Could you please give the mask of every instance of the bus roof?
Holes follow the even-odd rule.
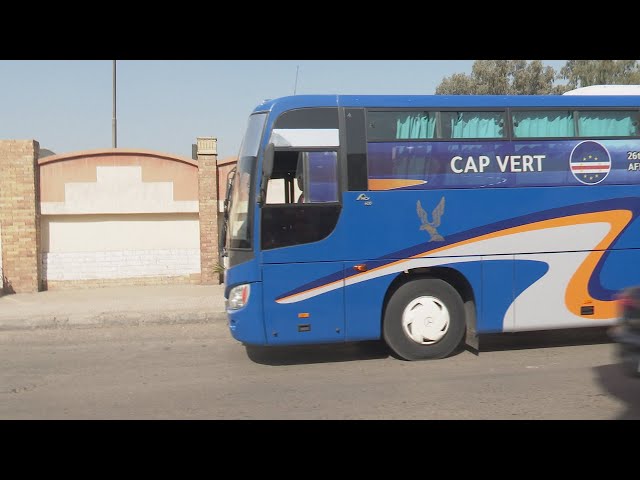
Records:
[[[254,112],[281,111],[298,108],[312,107],[397,108],[436,108],[459,107],[495,108],[518,107],[627,107],[640,108],[640,97],[636,95],[588,95],[514,95],[510,96],[478,95],[300,95],[283,97],[265,101],[255,108]]]

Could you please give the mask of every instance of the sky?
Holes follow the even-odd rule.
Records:
[[[470,73],[474,60],[213,60],[123,60],[117,62],[117,147],[153,150],[191,158],[191,146],[199,136],[212,136],[218,139],[219,159],[237,155],[248,116],[263,100],[296,94],[432,94],[443,79],[455,73]],[[112,148],[113,91],[113,60],[0,60],[0,139],[36,139],[42,147],[58,154],[82,150]],[[566,60],[543,60],[544,64],[559,70]]]

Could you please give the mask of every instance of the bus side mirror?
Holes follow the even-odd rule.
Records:
[[[258,203],[262,205],[266,201],[266,197],[267,185],[270,178],[273,170],[274,156],[274,143],[269,143],[266,147],[264,153],[263,160],[263,164],[262,175],[260,185],[260,190],[258,198]]]
[[[233,184],[233,180],[236,172],[236,166],[227,174],[226,186],[227,185],[224,202],[223,201],[223,206],[224,220],[228,219],[229,215],[229,207]]]
[[[220,257],[221,259],[226,256],[227,256],[226,244],[227,226],[227,222],[226,219],[222,226],[221,232],[220,232],[218,245]]]

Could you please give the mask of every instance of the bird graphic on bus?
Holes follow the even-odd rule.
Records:
[[[428,218],[428,214],[422,207],[420,200],[417,201],[417,213],[421,221],[422,225],[420,226],[420,230],[425,230],[430,236],[429,242],[436,241],[444,241],[444,237],[439,234],[437,230],[441,223],[441,218],[444,213],[445,203],[445,199],[443,196],[432,212],[432,221],[430,222]]]

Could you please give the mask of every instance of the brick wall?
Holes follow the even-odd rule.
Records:
[[[4,275],[3,277],[2,258],[2,225],[0,221],[0,296],[4,295],[3,281]],[[0,186],[1,188],[1,184],[0,182]]]
[[[80,287],[84,281],[87,286],[146,284],[156,284],[160,281],[155,277],[168,277],[160,283],[190,283],[195,276],[200,277],[200,241],[198,207],[198,163],[191,159],[147,150],[132,150],[119,148],[74,152],[46,157],[40,160],[41,240],[42,251],[41,264],[44,288],[67,288],[63,285],[65,281],[72,287]]]
[[[42,255],[42,263],[43,277],[50,281],[107,279],[162,276],[162,275],[175,277],[184,275],[199,274],[200,270],[200,251],[196,249],[165,249],[163,250],[106,251],[94,252],[49,252]]]
[[[93,170],[89,171],[87,162],[81,163],[82,168],[63,170],[72,154],[50,156],[38,163],[39,143],[33,140],[0,140],[0,275],[3,281],[0,293],[35,292],[42,289],[119,284],[195,283],[218,284],[222,279],[218,266],[218,195],[216,138],[200,136],[197,140],[197,178],[198,200],[189,211],[195,213],[198,208],[199,248],[194,250],[195,246],[182,246],[175,251],[166,251],[145,245],[130,251],[101,251],[87,252],[76,250],[50,251],[51,243],[60,239],[51,237],[48,229],[41,230],[41,209],[47,206],[51,211],[45,211],[45,227],[50,223],[55,223],[56,215],[69,215],[82,212],[71,211],[68,203],[75,199],[67,186],[78,187],[78,182],[102,186],[98,160],[94,161]],[[192,160],[175,158],[154,152],[127,152],[119,149],[105,153],[101,151],[84,152],[88,158],[108,154],[110,163],[117,156],[127,155],[131,157],[120,162],[123,169],[140,166],[143,170],[142,185],[172,181],[165,168],[153,170],[154,158],[176,160],[180,163],[196,166]],[[188,174],[177,172],[173,190],[175,204],[190,203],[181,197],[189,193]],[[45,184],[52,199],[43,197],[40,181],[43,166],[50,169]],[[114,214],[110,211],[91,211],[90,214]],[[68,209],[63,211],[52,210],[53,206],[60,209],[61,205]],[[136,207],[128,200],[127,208]],[[42,239],[45,232],[47,239],[48,244]],[[86,201],[79,204],[88,208]]]
[[[155,285],[200,284],[200,273],[188,275],[172,276],[137,277],[109,279],[73,280],[58,281],[52,280],[45,280],[45,289],[50,290],[84,289],[117,286],[142,286]]]
[[[217,148],[216,139],[212,137],[197,137],[197,143],[199,199],[200,242],[201,280],[202,284],[220,284],[220,273],[215,270],[218,263],[218,217],[217,213],[218,207],[217,176]]]
[[[3,286],[5,293],[20,293],[37,292],[40,288],[41,279],[40,256],[40,221],[39,176],[36,164],[39,151],[39,143],[33,140],[0,140],[0,218],[2,241]]]

